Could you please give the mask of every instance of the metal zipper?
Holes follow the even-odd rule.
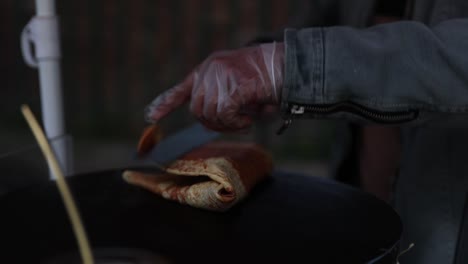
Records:
[[[378,123],[387,124],[404,123],[415,119],[418,113],[416,110],[400,111],[391,112],[374,110],[352,102],[342,102],[342,103],[326,105],[317,105],[291,104],[289,114],[277,132],[278,135],[282,134],[292,123],[294,118],[307,113],[320,114],[325,115],[340,112],[350,112]]]
[[[278,135],[280,135],[291,125],[292,121],[292,117],[295,115],[299,115],[303,114],[305,110],[304,106],[294,105],[292,105],[290,112],[290,113],[286,119],[284,119],[283,123],[276,133]]]

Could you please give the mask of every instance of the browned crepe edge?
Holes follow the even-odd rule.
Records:
[[[168,166],[166,173],[161,174],[151,174],[134,171],[125,171],[123,175],[124,179],[130,183],[144,188],[168,199],[177,201],[188,204],[195,207],[218,211],[223,211],[228,209],[239,201],[243,199],[257,183],[270,175],[273,166],[271,156],[257,144],[249,143],[225,142],[221,141],[207,144],[190,152]],[[210,190],[196,190],[196,188],[202,188],[203,185],[198,185],[193,187],[185,186],[176,191],[172,190],[168,194],[161,186],[167,188],[167,184],[172,185],[176,185],[176,177],[172,183],[170,179],[171,175],[188,176],[205,176],[209,178],[218,185],[215,189],[212,184],[204,186],[210,186]],[[210,191],[209,199],[205,197],[196,199],[181,196],[187,196],[187,192],[192,193],[201,193]]]

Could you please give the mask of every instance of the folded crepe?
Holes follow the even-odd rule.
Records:
[[[188,153],[169,165],[164,173],[151,173],[127,170],[123,172],[123,177],[128,183],[142,187],[167,199],[172,200],[195,207],[215,211],[225,211],[246,197],[255,185],[270,175],[273,166],[271,156],[259,145],[252,143],[245,143],[220,141],[207,144]]]

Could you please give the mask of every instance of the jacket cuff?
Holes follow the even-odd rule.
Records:
[[[310,28],[298,31],[294,29],[286,29],[284,36],[285,50],[285,65],[284,82],[281,99],[281,109],[284,114],[288,111],[288,106],[290,102],[299,103],[324,103],[324,40],[322,28]]]

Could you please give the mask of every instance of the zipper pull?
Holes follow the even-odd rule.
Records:
[[[305,110],[304,106],[293,105],[291,109],[291,114],[294,115],[299,115],[304,114]]]
[[[284,121],[280,128],[278,130],[276,134],[279,135],[281,135],[286,129],[290,127],[291,124],[293,119],[292,118],[293,115],[300,115],[304,114],[305,110],[304,106],[293,105],[291,108],[289,117],[286,119]]]
[[[291,117],[289,118],[284,120],[283,124],[281,126],[277,131],[276,133],[277,135],[281,135],[291,124],[292,123],[292,119]]]

